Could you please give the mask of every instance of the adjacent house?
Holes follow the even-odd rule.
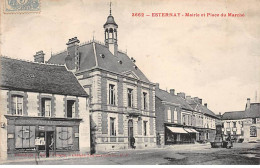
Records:
[[[193,143],[197,140],[198,136],[198,132],[194,129],[195,127],[193,120],[194,113],[192,108],[185,100],[178,96],[174,94],[174,89],[170,89],[170,93],[166,91],[159,88],[159,84],[157,84],[156,91],[155,108],[156,106],[156,124],[157,140],[157,144],[160,145],[182,144],[185,143]]]
[[[237,111],[225,112],[222,117],[223,133],[225,138],[227,138],[230,134],[232,138],[237,141],[243,141],[247,142],[254,141],[259,141],[260,139],[260,103],[252,103],[250,102],[250,98],[248,98],[247,101],[246,106],[244,111]]]
[[[209,109],[207,103],[202,104],[202,99],[201,99],[197,97],[186,96],[185,98],[186,100],[193,109],[195,114],[194,117],[194,118],[197,128],[196,130],[199,132],[199,136],[198,140],[203,142],[208,141],[212,142],[215,138],[216,132],[216,123],[219,123],[219,117],[213,112]]]
[[[155,84],[150,82],[135,63],[135,59],[130,57],[125,53],[118,50],[118,28],[110,9],[110,14],[107,18],[107,20],[103,26],[105,36],[103,44],[94,40],[81,44],[77,37],[68,40],[66,51],[52,55],[48,62],[50,63],[66,65],[69,70],[74,73],[81,85],[90,96],[91,116],[91,122],[92,152],[107,151],[132,148],[133,137],[135,139],[135,148],[146,148],[156,146],[155,123]]]
[[[11,159],[36,157],[39,153],[39,157],[49,157],[56,156],[57,154],[86,153],[90,153],[90,129],[88,100],[88,95],[79,83],[73,73],[67,70],[65,66],[51,65],[37,62],[44,60],[44,54],[42,51],[35,54],[35,62],[13,59],[0,56],[0,70],[1,74],[0,79],[0,107],[1,111],[0,118],[1,125],[0,132],[1,141],[0,145],[1,159]]]

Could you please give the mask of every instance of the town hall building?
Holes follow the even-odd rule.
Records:
[[[90,96],[91,131],[91,138],[92,152],[107,151],[132,148],[146,148],[155,147],[156,143],[155,124],[155,84],[149,81],[139,68],[135,65],[135,60],[125,53],[118,51],[118,40],[117,31],[118,27],[112,14],[110,8],[110,14],[107,18],[107,20],[103,27],[105,36],[105,43],[103,44],[94,40],[87,43],[80,44],[80,40],[75,37],[69,40],[67,44],[67,50],[58,54],[52,55],[48,62],[55,64],[65,64],[68,69],[73,72],[84,89]]]

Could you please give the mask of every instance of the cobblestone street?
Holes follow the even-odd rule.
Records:
[[[117,164],[128,165],[173,165],[177,164],[182,165],[192,165],[197,164],[212,165],[210,164],[219,165],[233,164],[252,165],[258,165],[260,162],[260,143],[235,143],[233,149],[217,148],[211,148],[209,144],[203,144],[181,145],[170,146],[163,148],[140,150],[133,150],[117,151],[104,154],[97,154],[85,157],[63,158],[54,159],[54,158],[36,160],[27,160],[11,162],[5,162],[1,164],[29,164],[36,165],[34,164],[45,165],[56,165],[63,164],[70,165],[74,164],[101,165],[113,165]]]

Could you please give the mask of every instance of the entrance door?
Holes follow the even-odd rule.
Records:
[[[131,147],[131,140],[133,136],[133,122],[134,121],[130,120],[128,122],[128,137],[129,147]]]
[[[47,131],[46,134],[46,142],[45,146],[46,152],[46,157],[49,157],[50,155],[50,150],[54,150],[54,132],[52,131]]]

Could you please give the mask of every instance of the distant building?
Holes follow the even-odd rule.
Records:
[[[50,63],[66,65],[67,68],[74,73],[81,85],[87,92],[90,96],[91,114],[91,123],[92,129],[91,133],[92,139],[93,152],[117,150],[131,148],[131,140],[135,137],[135,144],[136,148],[146,148],[156,146],[155,123],[155,84],[149,81],[139,68],[135,64],[135,60],[131,58],[125,53],[118,50],[118,42],[117,30],[118,26],[115,21],[111,11],[104,26],[105,44],[102,44],[94,40],[87,43],[79,44],[79,40],[75,38],[70,39],[67,44],[67,50],[58,54],[52,55],[48,62]]]
[[[86,153],[90,153],[90,126],[89,119],[88,96],[73,74],[67,70],[65,66],[49,65],[41,63],[31,62],[13,59],[4,57],[0,57],[0,70],[1,74],[0,89],[0,95],[1,99],[0,104],[1,114],[0,118],[1,126],[0,131],[1,143],[0,145],[1,159],[11,159],[36,157],[38,150],[41,157],[51,157],[59,154]],[[44,56],[43,52],[38,52],[43,59]],[[39,61],[36,57],[35,61]]]
[[[193,143],[196,141],[213,141],[215,137],[215,123],[218,118],[215,115],[215,114],[200,103],[198,98],[192,98],[189,96],[185,97],[185,93],[178,93],[176,96],[174,89],[170,89],[170,93],[164,90],[159,89],[159,85],[157,85],[156,90],[156,100],[155,104],[156,108],[156,121],[157,143],[159,145],[179,144],[188,143]]]
[[[233,138],[237,140],[242,139],[247,142],[252,141],[260,141],[260,103],[250,103],[250,99],[248,98],[247,100],[246,107],[244,111],[237,111],[225,112],[222,117],[223,132],[225,137],[226,137],[230,134]]]

